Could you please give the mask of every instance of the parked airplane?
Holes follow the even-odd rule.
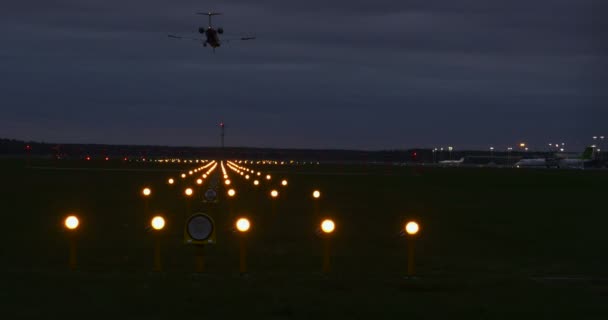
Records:
[[[457,166],[463,163],[464,161],[464,157],[463,157],[458,160],[445,160],[437,162],[441,165],[456,166]]]
[[[594,152],[595,150],[594,146],[586,148],[584,152],[577,158],[563,158],[561,154],[556,154],[556,158],[540,158],[522,159],[515,164],[516,169],[517,168],[533,167],[540,168],[549,168],[553,167],[560,168],[583,168],[592,166],[596,165],[597,161],[593,159]]]

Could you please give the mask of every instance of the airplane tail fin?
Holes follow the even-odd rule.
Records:
[[[584,160],[592,160],[593,155],[595,150],[594,151],[594,147],[590,146],[586,148],[585,149],[583,153],[582,152],[581,159]]]

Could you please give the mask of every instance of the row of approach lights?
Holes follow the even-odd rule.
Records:
[[[151,196],[152,190],[148,187],[147,187],[142,190],[142,194],[145,198]],[[194,192],[195,191],[191,188],[187,188],[184,190],[184,194],[189,197],[193,196]],[[315,199],[319,199],[322,193],[318,190],[314,190],[312,193],[312,197]],[[234,197],[236,194],[236,190],[232,188],[227,191],[227,195],[230,197]],[[276,198],[280,195],[278,191],[273,189],[270,193],[271,198]],[[286,186],[287,184],[287,180],[283,180],[282,185]]]
[[[408,262],[407,275],[410,277],[414,276],[414,250],[413,241],[415,237],[420,231],[420,227],[418,223],[414,221],[410,221],[405,224],[404,230],[408,237]],[[324,219],[320,224],[320,229],[326,236],[326,250],[324,250],[323,267],[323,272],[326,273],[330,272],[330,255],[328,242],[330,236],[336,229],[336,223],[331,219]],[[241,234],[245,234],[250,231],[252,224],[248,218],[242,217],[236,220],[235,227]],[[73,214],[65,218],[64,224],[67,230],[75,231],[80,225],[79,218]],[[153,230],[159,232],[165,228],[166,224],[164,217],[160,216],[155,216],[150,220],[150,225]],[[244,247],[244,238],[241,243],[240,266],[240,272],[245,274],[246,270]],[[160,247],[157,242],[155,249],[155,270],[160,272]],[[70,267],[75,269],[76,263],[76,256],[75,245],[72,244],[70,251]]]

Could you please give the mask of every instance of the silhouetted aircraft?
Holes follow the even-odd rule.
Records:
[[[205,13],[201,12],[196,13],[202,15],[207,15],[209,19],[208,25],[207,27],[201,26],[198,30],[200,34],[204,35],[204,38],[198,38],[186,37],[169,34],[168,37],[183,40],[187,40],[200,41],[205,47],[208,45],[212,47],[215,53],[215,48],[220,47],[222,43],[226,43],[235,40],[252,40],[256,38],[253,36],[236,38],[232,39],[225,39],[221,40],[220,37],[224,32],[223,28],[219,27],[217,29],[212,26],[211,17],[217,15],[221,15],[221,13],[209,12]]]

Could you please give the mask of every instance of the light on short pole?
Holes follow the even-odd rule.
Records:
[[[325,274],[329,273],[331,269],[330,260],[331,253],[330,252],[330,236],[335,230],[335,224],[333,220],[329,219],[324,219],[321,223],[320,227],[325,236],[324,237],[324,246],[323,261],[323,265],[322,269]]]
[[[414,245],[414,241],[416,237],[420,230],[420,227],[418,223],[414,221],[409,221],[405,226],[405,230],[407,238],[408,254],[408,264],[407,273],[408,277],[413,277],[415,274],[415,264]]]
[[[315,199],[319,199],[321,195],[320,191],[316,190],[314,190],[312,196],[313,194],[313,198]]]
[[[235,226],[241,235],[239,243],[239,271],[241,275],[245,274],[247,272],[246,257],[246,235],[250,229],[251,225],[250,221],[246,218],[239,218],[236,222]]]
[[[77,266],[77,245],[76,241],[75,232],[78,228],[80,224],[79,219],[74,215],[69,215],[64,221],[64,225],[67,230],[70,231],[69,240],[69,259],[68,264],[70,269],[75,270]]]
[[[162,270],[160,243],[160,231],[164,229],[165,225],[165,219],[161,216],[156,216],[152,218],[150,223],[152,228],[157,234],[154,235],[154,271],[157,272],[163,271]]]

